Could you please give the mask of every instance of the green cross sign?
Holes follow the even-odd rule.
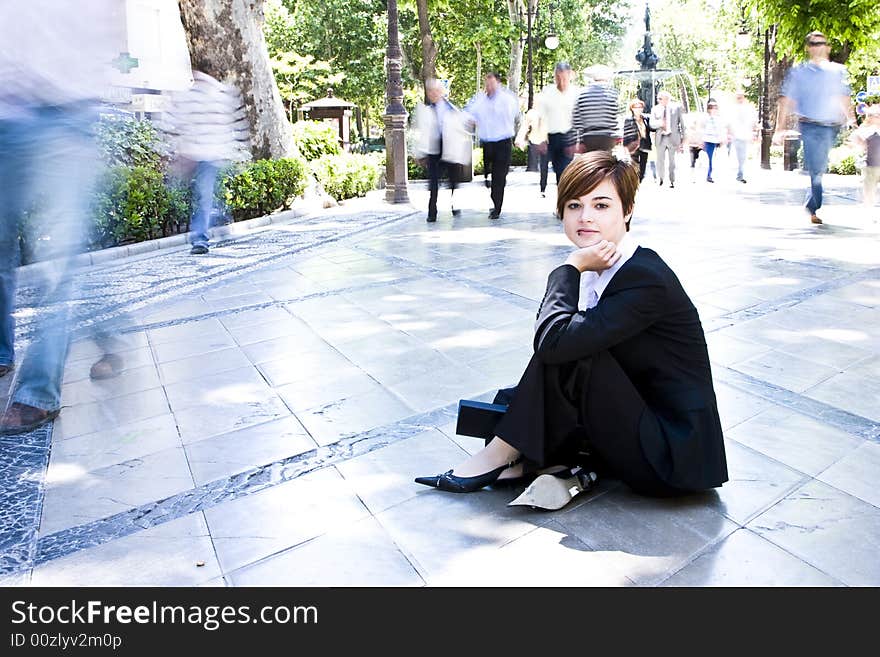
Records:
[[[121,52],[117,58],[110,63],[123,74],[127,74],[134,68],[139,67],[139,60],[131,56],[129,52]]]

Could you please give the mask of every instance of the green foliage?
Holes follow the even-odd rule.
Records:
[[[165,163],[167,156],[167,149],[163,143],[157,130],[151,121],[139,120],[131,116],[109,115],[102,115],[96,125],[96,139],[102,161],[109,166],[131,166],[160,167]]]
[[[514,146],[512,149],[511,160],[511,166],[526,166],[528,159],[527,151]]]
[[[166,235],[187,221],[188,214],[185,194],[179,189],[172,191],[166,186],[160,171],[144,166],[127,167],[115,166],[108,169],[99,185],[94,201],[91,240],[96,245],[106,247],[128,242],[142,241]]]
[[[337,130],[334,124],[318,121],[300,121],[293,124],[293,139],[301,154],[308,162],[326,155],[335,155],[341,153]]]
[[[474,175],[480,175],[484,174],[485,168],[483,158],[483,148],[478,148],[473,150],[472,157]]]
[[[266,215],[283,208],[288,208],[293,199],[303,193],[306,185],[307,165],[302,159],[286,158],[274,160],[260,160],[240,165],[222,180],[223,197],[228,208],[235,220],[247,219]]]
[[[805,57],[804,38],[809,32],[817,30],[826,35],[832,48],[832,58],[844,63],[853,52],[863,50],[875,50],[880,33],[880,7],[875,0],[767,0],[746,0],[747,7],[756,12],[764,24],[777,24],[777,31],[775,51],[779,57],[785,55],[799,59]]]
[[[423,180],[427,179],[427,170],[411,156],[407,157],[408,180]]]
[[[341,154],[339,155],[326,155],[310,163],[311,169],[327,194],[337,200],[341,200],[354,197],[365,196],[367,192],[375,188],[382,172],[380,164],[380,158],[374,155]]]
[[[829,162],[828,171],[833,174],[848,175],[857,175],[859,172],[857,167],[855,154],[851,148],[847,146],[841,146],[831,150],[829,154]]]

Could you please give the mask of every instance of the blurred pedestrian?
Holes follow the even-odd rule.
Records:
[[[865,121],[851,136],[852,142],[864,152],[865,164],[863,172],[863,203],[867,213],[873,213],[875,202],[877,185],[880,180],[880,105],[872,105],[867,108]]]
[[[415,111],[415,157],[427,170],[430,197],[429,195],[427,222],[435,222],[437,218],[437,203],[440,179],[445,172],[452,197],[458,184],[460,167],[471,160],[471,144],[469,135],[465,132],[460,110],[445,97],[445,89],[438,79],[428,79],[425,83],[427,102],[418,104]],[[451,197],[453,217],[460,215],[460,210],[455,208]]]
[[[70,336],[69,318],[73,291],[72,256],[83,249],[92,190],[98,171],[98,155],[93,133],[99,99],[109,86],[109,68],[125,30],[120,4],[114,0],[62,3],[51,0],[32,0],[26,3],[0,3],[0,194],[0,375],[10,372],[15,362],[13,317],[16,289],[16,269],[20,262],[19,235],[28,221],[26,232],[39,238],[31,240],[32,260],[41,262],[34,270],[33,288],[37,290],[30,343],[19,365],[7,407],[0,418],[0,434],[22,434],[53,420],[60,413],[62,380]]]
[[[556,64],[554,71],[554,84],[546,86],[539,95],[541,100],[540,107],[545,117],[548,134],[548,157],[553,166],[557,184],[563,171],[571,161],[571,154],[569,144],[572,125],[574,106],[580,95],[580,89],[571,83],[572,71],[569,62],[561,61]]]
[[[707,117],[705,112],[697,111],[685,113],[682,118],[685,131],[685,145],[688,151],[690,166],[690,180],[692,184],[696,182],[697,169],[696,166],[699,160],[699,156],[703,151],[704,142],[703,131]]]
[[[537,96],[533,107],[526,112],[515,140],[515,145],[522,150],[528,148],[530,161],[537,161],[539,172],[540,195],[544,198],[547,184],[549,159],[548,150],[548,136],[545,116],[541,108],[541,97]]]
[[[682,118],[683,111],[681,105],[671,100],[671,94],[665,90],[658,93],[658,102],[653,109],[651,123],[652,128],[656,133],[655,140],[659,185],[662,186],[668,170],[669,187],[674,189],[675,177],[675,157],[677,152],[682,152],[685,134],[685,130]]]
[[[512,155],[512,140],[516,132],[515,123],[520,111],[516,95],[503,84],[499,75],[492,71],[484,77],[484,91],[476,95],[466,107],[465,111],[476,126],[483,152],[484,169],[487,176],[491,177],[491,198],[493,206],[489,213],[489,219],[498,219],[501,213],[507,177]]]
[[[644,179],[648,157],[652,147],[650,121],[644,114],[645,105],[643,101],[637,98],[630,101],[629,108],[630,116],[624,120],[623,139],[623,144],[630,152],[634,161],[638,163],[639,168],[640,182]]]
[[[743,90],[738,90],[735,95],[736,101],[728,113],[730,138],[733,144],[737,159],[737,173],[736,180],[742,183],[747,182],[744,176],[744,170],[749,147],[755,140],[757,133],[757,114],[754,107],[746,99]]]
[[[712,176],[713,170],[713,162],[715,151],[723,145],[727,143],[729,130],[726,123],[719,113],[718,103],[713,99],[709,99],[707,106],[707,116],[702,130],[704,143],[703,148],[707,154],[708,162],[708,168],[706,181],[710,183],[715,183]]]
[[[617,143],[620,136],[618,129],[618,92],[611,83],[613,72],[608,66],[596,65],[586,69],[585,74],[593,80],[579,95],[575,104],[572,117],[572,152],[581,153],[597,150],[610,151]]]
[[[841,127],[845,124],[854,126],[855,118],[850,98],[851,90],[847,80],[847,71],[843,65],[829,61],[830,46],[824,34],[815,30],[805,37],[805,46],[809,57],[808,61],[791,69],[784,80],[780,94],[777,119],[773,142],[779,145],[787,135],[797,134],[788,129],[789,116],[797,115],[800,137],[803,142],[804,164],[810,176],[810,189],[804,206],[812,223],[821,225],[822,221],[817,214],[823,203],[822,176],[827,167],[829,152]]]
[[[248,160],[250,135],[249,124],[241,95],[236,89],[201,71],[193,70],[193,85],[187,90],[172,95],[170,107],[157,124],[168,137],[177,168],[191,186],[193,202],[190,230],[191,255],[201,255],[209,253],[209,230],[214,209],[215,187],[219,171],[231,162]]]

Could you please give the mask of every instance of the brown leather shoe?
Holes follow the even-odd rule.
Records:
[[[814,213],[810,215],[810,219],[813,224],[823,224],[823,221]]]
[[[12,372],[14,368],[14,364],[0,364],[0,378]]]
[[[60,413],[60,409],[49,411],[15,402],[0,416],[0,435],[16,435],[29,432],[54,419]]]
[[[119,355],[110,353],[103,356],[90,367],[90,378],[93,380],[99,380],[112,378],[118,376],[123,368],[123,360]]]

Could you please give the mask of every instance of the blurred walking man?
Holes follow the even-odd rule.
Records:
[[[781,143],[784,137],[792,133],[788,128],[789,117],[793,114],[797,116],[800,136],[803,142],[804,164],[810,176],[810,189],[804,206],[813,224],[821,224],[822,220],[816,215],[823,202],[822,176],[827,167],[829,152],[840,129],[844,124],[855,125],[855,118],[850,98],[851,91],[847,79],[847,72],[844,66],[829,61],[830,47],[824,34],[815,30],[806,36],[805,43],[810,60],[790,70],[783,83],[779,100],[776,128],[773,138],[775,144]]]
[[[569,136],[572,126],[572,118],[574,107],[581,90],[571,83],[572,72],[571,67],[568,63],[563,61],[556,64],[554,75],[555,83],[544,88],[540,94],[538,106],[545,118],[545,123],[548,134],[548,159],[552,163],[557,183],[564,170],[571,161],[571,156],[569,147]]]
[[[745,184],[744,169],[749,146],[755,139],[757,131],[757,115],[755,109],[746,99],[743,91],[736,91],[736,101],[729,113],[729,123],[730,137],[735,150],[738,164],[736,180]]]
[[[593,81],[579,94],[573,110],[572,121],[572,131],[573,151],[579,153],[600,150],[610,151],[616,144],[620,135],[618,128],[618,93],[611,83],[613,73],[609,67],[602,65],[596,65],[584,71]]]
[[[515,121],[519,113],[517,97],[501,82],[500,75],[491,71],[485,77],[485,92],[480,93],[466,106],[465,111],[476,125],[483,151],[484,169],[487,175],[491,175],[491,197],[493,208],[489,214],[489,219],[498,219],[501,213],[507,176],[512,156],[512,140],[516,132]]]
[[[651,129],[656,132],[657,165],[659,181],[659,186],[663,185],[666,174],[666,166],[668,160],[668,173],[669,187],[674,189],[675,177],[675,157],[677,152],[682,152],[685,132],[682,116],[682,107],[677,103],[671,102],[671,93],[662,90],[658,95],[658,104],[654,107],[652,112]]]

